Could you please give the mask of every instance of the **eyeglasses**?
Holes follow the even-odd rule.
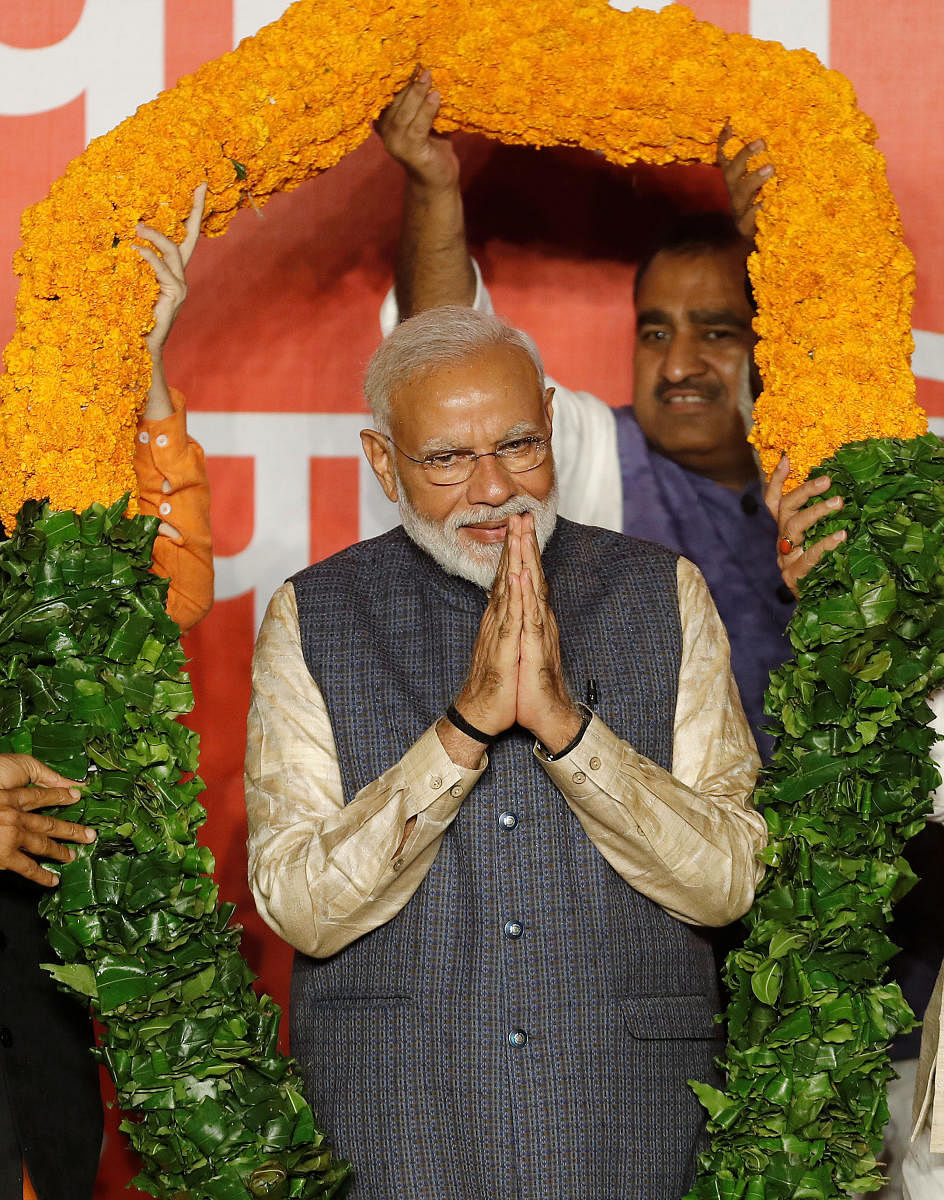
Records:
[[[470,478],[479,459],[493,456],[510,474],[520,474],[536,468],[546,460],[550,437],[527,436],[513,439],[499,445],[495,451],[478,454],[468,450],[448,450],[432,453],[421,459],[410,456],[395,443],[389,435],[383,435],[397,451],[410,461],[421,466],[430,482],[438,486],[462,483]]]

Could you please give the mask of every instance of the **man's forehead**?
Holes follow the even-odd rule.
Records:
[[[416,372],[392,395],[391,418],[398,425],[408,425],[425,440],[438,438],[454,443],[454,434],[477,426],[486,427],[495,437],[525,431],[541,419],[543,401],[534,364],[526,353],[518,347],[502,344],[471,355]]]
[[[650,308],[680,308],[705,311],[727,309],[740,313],[751,308],[746,291],[746,254],[739,246],[696,250],[677,253],[664,251],[654,256],[640,283],[636,308],[640,312]]]

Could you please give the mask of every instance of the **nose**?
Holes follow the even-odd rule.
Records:
[[[516,494],[518,490],[514,484],[512,474],[505,469],[498,458],[493,453],[478,457],[473,471],[467,483],[467,498],[470,504],[486,504],[497,507]]]
[[[700,351],[700,342],[695,333],[682,330],[676,332],[667,345],[662,365],[662,375],[672,382],[677,383],[691,376],[698,376],[706,370],[706,365]]]

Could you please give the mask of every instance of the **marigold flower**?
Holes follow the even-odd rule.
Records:
[[[795,483],[842,444],[872,436],[912,437],[926,429],[909,366],[913,269],[870,120],[858,110],[850,82],[809,53],[719,30],[676,3],[659,12],[612,10],[604,0],[353,0],[299,0],[275,23],[178,83],[86,149],[22,219],[16,334],[3,355],[7,373],[0,381],[0,516],[9,528],[25,499],[48,496],[57,509],[83,509],[92,499],[110,503],[134,485],[131,463],[133,428],[146,396],[150,366],[140,335],[149,328],[157,284],[133,250],[136,224],[142,220],[180,241],[194,186],[209,182],[204,233],[222,235],[238,208],[292,188],[337,162],[369,136],[372,121],[422,60],[444,98],[439,128],[476,130],[501,140],[538,146],[569,144],[599,150],[614,162],[714,161],[717,134],[727,121],[738,144],[763,136],[778,173],[765,187],[750,270],[758,305],[758,362],[764,381],[752,437],[767,471],[788,451]]]

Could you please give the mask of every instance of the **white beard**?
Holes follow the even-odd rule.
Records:
[[[517,495],[499,506],[476,505],[452,514],[441,524],[419,514],[409,500],[402,484],[398,478],[398,504],[402,524],[407,535],[447,573],[461,577],[487,590],[491,589],[505,542],[476,543],[470,539],[461,543],[459,531],[463,525],[496,521],[515,515],[529,513],[533,514],[539,550],[543,552],[556,526],[558,503],[558,493],[556,481],[546,500],[540,501],[529,495]]]

